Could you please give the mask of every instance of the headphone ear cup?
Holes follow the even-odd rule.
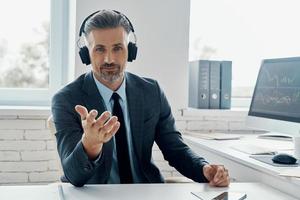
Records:
[[[135,43],[129,42],[128,45],[128,57],[127,61],[130,62],[131,62],[136,59],[137,53],[137,47]]]
[[[85,46],[84,46],[80,48],[79,53],[82,63],[87,65],[91,64],[89,53],[88,48]]]

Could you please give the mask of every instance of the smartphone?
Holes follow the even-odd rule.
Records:
[[[235,192],[224,192],[219,195],[213,198],[212,200],[243,200],[247,198],[247,194],[243,193]]]

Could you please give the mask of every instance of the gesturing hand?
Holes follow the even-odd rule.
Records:
[[[209,182],[210,185],[213,186],[224,187],[228,186],[230,182],[229,177],[228,170],[222,165],[210,165],[208,164],[203,167],[203,171],[204,175]]]
[[[94,159],[98,156],[102,149],[103,144],[109,141],[117,131],[119,129],[120,125],[116,116],[111,116],[110,112],[106,111],[101,114],[97,120],[96,117],[98,113],[95,109],[88,112],[85,106],[77,105],[76,104],[75,109],[81,117],[82,122],[82,126],[84,131],[82,139],[83,146],[89,158],[90,159]]]

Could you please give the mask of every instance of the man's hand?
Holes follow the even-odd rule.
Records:
[[[82,138],[82,143],[85,150],[90,160],[94,160],[100,153],[102,149],[103,144],[109,141],[117,131],[119,129],[120,125],[116,116],[110,117],[110,112],[106,111],[101,114],[97,120],[96,117],[98,113],[95,109],[88,112],[85,106],[77,105],[76,104],[75,109],[80,116],[82,121],[82,125],[84,132]]]
[[[220,187],[224,187],[228,186],[230,182],[229,177],[228,170],[222,165],[210,165],[208,164],[203,167],[203,171],[204,175],[209,182],[209,185],[214,186]]]

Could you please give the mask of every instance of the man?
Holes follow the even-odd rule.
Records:
[[[85,19],[80,30],[80,37],[83,33],[86,45],[80,48],[80,54],[82,61],[86,64],[91,63],[92,71],[81,76],[58,92],[52,99],[52,111],[55,125],[57,130],[56,134],[59,152],[65,176],[69,182],[76,186],[82,186],[88,183],[161,183],[165,181],[151,158],[153,142],[156,142],[163,154],[165,159],[182,174],[198,182],[208,182],[213,186],[229,186],[229,180],[228,172],[222,165],[210,165],[202,158],[193,153],[189,147],[183,142],[181,135],[176,129],[170,106],[163,92],[155,80],[140,77],[125,71],[127,62],[135,59],[137,49],[134,43],[128,41],[129,34],[134,30],[128,18],[117,11],[103,10],[92,14]]]

